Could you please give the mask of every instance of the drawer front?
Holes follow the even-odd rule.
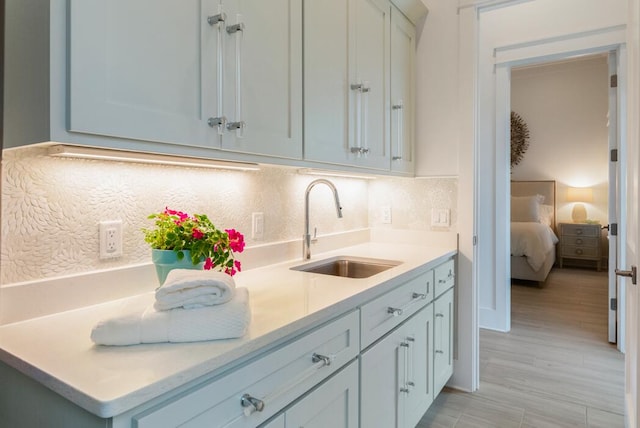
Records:
[[[435,268],[435,279],[434,277],[435,285],[435,299],[439,296],[444,292],[455,285],[455,264],[453,258]]]
[[[569,246],[584,247],[588,247],[597,248],[598,244],[598,238],[583,237],[573,236],[564,236],[563,239],[563,245]]]
[[[562,224],[562,235],[586,236],[587,237],[598,237],[600,233],[600,225],[590,225],[568,224]]]
[[[433,299],[434,285],[434,274],[431,270],[381,296],[361,307],[361,349],[365,349],[379,338],[414,314]]]
[[[254,427],[264,422],[298,397],[356,357],[359,351],[359,322],[358,311],[354,311],[240,368],[229,374],[208,383],[134,417],[132,425],[141,428],[174,427],[201,427],[206,426],[243,428]],[[241,398],[247,393],[246,405],[251,401],[264,406],[259,411],[250,405],[243,407]],[[331,358],[325,362],[315,354]]]
[[[563,246],[562,249],[562,256],[570,258],[599,258],[599,253],[597,248],[585,247]]]

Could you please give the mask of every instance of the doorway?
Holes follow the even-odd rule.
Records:
[[[581,273],[603,283],[593,300],[599,304],[593,309],[606,315],[609,307],[609,332],[605,330],[602,340],[616,342],[616,315],[615,306],[617,295],[615,275],[607,276],[607,260],[611,259],[615,269],[616,245],[615,236],[607,237],[609,223],[616,223],[616,164],[610,164],[610,152],[617,147],[616,88],[610,88],[610,75],[615,75],[617,65],[616,52],[577,56],[556,61],[532,64],[511,68],[511,109],[523,118],[530,134],[530,145],[518,164],[511,164],[511,181],[552,180],[556,183],[556,198],[544,202],[541,207],[555,207],[554,224],[550,224],[558,239],[556,265],[576,268],[571,275],[579,282]],[[572,216],[573,207],[584,209],[585,219],[580,221],[587,224],[577,229]],[[551,278],[558,274],[557,267],[549,273]],[[583,269],[595,270],[596,266],[601,273],[591,273]],[[590,236],[573,236],[576,231]],[[608,294],[607,281],[611,281],[612,287]],[[511,278],[519,278],[518,274],[512,271]],[[581,196],[572,201],[571,196]],[[525,243],[517,242],[519,248]]]

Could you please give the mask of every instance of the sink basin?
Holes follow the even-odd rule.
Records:
[[[397,261],[346,256],[337,256],[331,258],[293,267],[290,269],[299,271],[322,274],[350,278],[367,278],[401,264],[401,262]]]

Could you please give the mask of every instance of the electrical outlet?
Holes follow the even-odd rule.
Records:
[[[252,213],[252,239],[256,240],[260,240],[264,239],[264,214],[261,212]]]
[[[99,229],[100,243],[100,259],[109,259],[122,256],[123,251],[122,248],[122,220],[115,220],[113,221],[101,221]]]
[[[382,206],[381,209],[381,223],[386,224],[390,224],[392,223],[392,219],[391,208],[390,206]]]

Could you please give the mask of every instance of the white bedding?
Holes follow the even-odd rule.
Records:
[[[534,222],[511,222],[511,256],[525,256],[528,263],[534,271],[538,271],[542,266],[548,253],[559,240],[551,228],[545,224]]]

